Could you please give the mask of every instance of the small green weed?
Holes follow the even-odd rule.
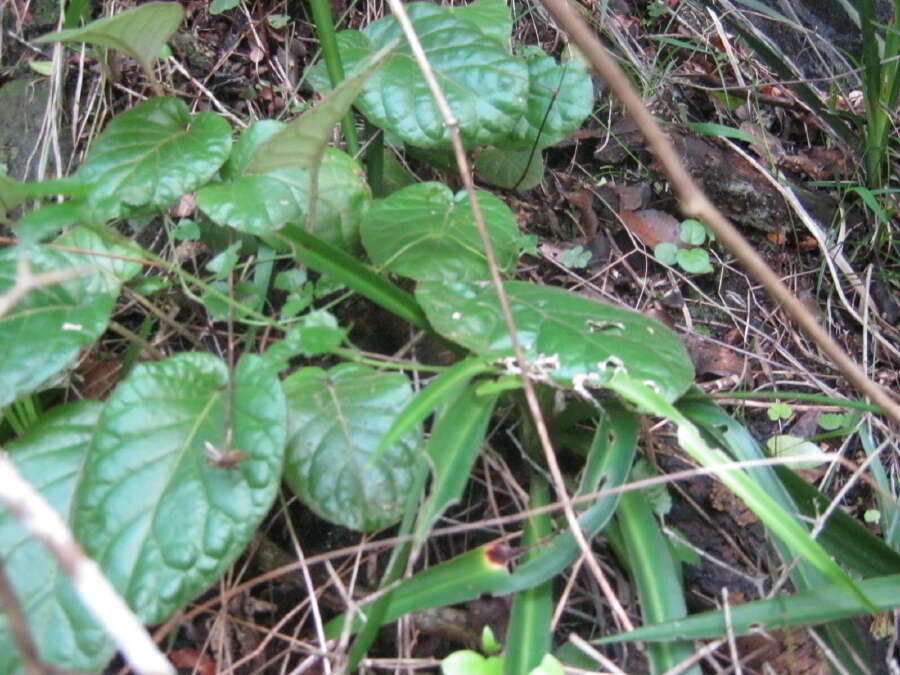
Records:
[[[681,248],[670,242],[661,242],[654,247],[654,255],[659,262],[672,266],[677,265],[689,274],[706,274],[713,271],[708,250],[699,247],[709,240],[713,239],[712,235],[706,227],[698,221],[693,219],[687,219],[681,223],[679,234],[680,240],[691,247],[689,248]]]

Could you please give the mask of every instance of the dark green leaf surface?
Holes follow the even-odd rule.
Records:
[[[467,5],[447,8],[453,13],[477,25],[484,35],[495,40],[501,46],[506,48],[511,40],[512,26],[512,19],[509,7],[505,1],[491,0],[475,0]]]
[[[87,270],[85,275],[57,284],[33,289],[7,313],[0,318],[0,351],[3,355],[0,365],[0,407],[7,405],[20,396],[34,390],[74,359],[79,349],[97,339],[104,331],[117,294],[117,286],[100,272]],[[0,295],[15,283],[18,254],[27,258],[32,273],[36,273],[90,266],[85,257],[40,246],[28,247],[10,247],[0,250]]]
[[[689,387],[693,379],[692,363],[677,336],[661,324],[638,313],[614,307],[559,289],[516,281],[509,281],[504,284],[523,351],[537,377],[545,376],[564,386],[600,387],[616,372],[624,369],[631,377],[647,383],[668,401],[674,401]],[[416,296],[434,329],[443,336],[489,359],[508,359],[512,353],[508,335],[492,286],[486,282],[460,283],[421,282],[417,288]]]
[[[229,403],[229,379],[226,364],[209,354],[183,353],[161,362],[140,364],[112,393],[99,419],[88,462],[76,497],[75,534],[89,555],[94,557],[110,580],[145,623],[161,621],[213,582],[243,550],[273,501],[278,487],[285,439],[285,404],[275,369],[257,356],[244,356],[235,370]],[[231,468],[213,465],[208,444],[221,451],[236,449],[250,454]],[[232,436],[229,448],[225,448],[230,405]]]
[[[391,426],[395,417],[413,397],[407,378],[399,374],[383,373],[360,365],[344,364],[327,371],[312,367],[299,370],[284,381],[289,411],[288,446],[284,478],[297,496],[321,517],[349,528],[365,531],[375,530],[394,523],[402,516],[404,503],[412,486],[417,464],[423,460],[420,453],[421,433],[419,429],[405,436],[370,462],[382,436]]]
[[[42,661],[60,668],[87,671],[99,671],[114,653],[114,646],[83,606],[53,557],[35,540],[4,509],[0,509],[0,558],[26,615],[28,624]],[[84,401],[57,408],[38,423],[24,438],[7,446],[12,461],[24,479],[28,481],[67,522],[71,524],[74,492],[87,455],[87,451],[102,405],[92,401]],[[0,611],[0,674],[23,673],[4,615]]]
[[[349,109],[366,80],[388,55],[391,48],[387,47],[362,64],[356,74],[345,80],[310,110],[281,129],[261,145],[247,167],[247,173],[264,174],[277,170],[289,168],[312,169],[318,165],[328,143],[331,139],[333,128]]]
[[[525,111],[528,91],[528,68],[523,60],[509,55],[505,46],[499,43],[497,25],[482,31],[480,25],[467,19],[466,12],[454,11],[428,3],[409,3],[406,8],[452,112],[458,120],[461,135],[466,145],[489,145],[504,138]],[[419,147],[449,147],[449,134],[408,47],[404,43],[367,82],[355,104],[373,123],[396,134],[406,142]],[[370,23],[364,30],[362,37],[339,37],[342,58],[349,73],[359,65],[359,57],[382,47],[402,34],[395,19],[391,16]],[[483,15],[486,5],[478,10]],[[369,51],[363,51],[367,41]]]
[[[525,150],[521,151],[513,151],[494,148],[487,148],[478,152],[473,159],[473,166],[479,178],[495,186],[507,189],[529,190],[537,186],[543,178],[544,170],[544,161],[540,151]]]
[[[34,42],[38,44],[56,41],[65,42],[84,42],[103,47],[115,49],[132,56],[146,72],[150,73],[152,61],[158,54],[161,48],[181,23],[184,13],[180,4],[171,2],[151,2],[135,8],[120,12],[113,16],[99,19],[79,28],[70,28],[38,38]]]
[[[430,182],[414,185],[394,193],[385,199],[374,202],[361,228],[364,247],[374,263],[397,274],[420,281],[468,281],[489,278],[489,272],[465,191],[454,194],[443,184]],[[507,272],[516,262],[521,237],[512,214],[503,202],[489,193],[478,190],[476,194],[501,273]]]
[[[283,126],[268,120],[262,128],[259,123],[244,132],[236,145],[236,154],[223,171],[233,178],[225,182],[204,187],[197,192],[197,204],[214,222],[246,233],[263,236],[280,228],[290,222],[304,222],[308,207],[310,172],[305,169],[281,169],[264,174],[247,174],[243,173],[256,148]],[[353,251],[359,247],[359,223],[369,206],[371,195],[360,166],[350,157],[337,149],[327,149],[319,169],[316,235],[334,245]]]
[[[92,146],[77,175],[78,179],[94,185],[88,199],[98,218],[108,219],[128,216],[141,208],[163,209],[171,205],[185,193],[193,191],[208,181],[225,161],[231,148],[231,130],[223,118],[211,112],[204,112],[191,116],[184,102],[173,98],[155,98],[146,101],[113,118]]]
[[[518,120],[511,134],[497,145],[512,150],[529,150],[534,146],[542,148],[554,145],[567,137],[580,127],[585,118],[593,111],[593,85],[590,78],[581,65],[572,61],[560,64],[538,47],[530,46],[523,49],[522,54],[526,61],[529,73],[529,88],[526,111],[523,117]]]

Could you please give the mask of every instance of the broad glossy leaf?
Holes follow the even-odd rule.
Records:
[[[452,112],[457,119],[463,142],[468,145],[489,145],[507,136],[509,131],[525,112],[528,89],[528,68],[523,60],[509,55],[506,48],[497,41],[494,26],[486,34],[478,24],[466,19],[466,12],[457,12],[428,3],[409,3],[406,8]],[[366,83],[355,105],[375,124],[398,135],[404,142],[421,147],[450,147],[449,134],[408,47],[404,43]],[[403,34],[393,16],[371,22],[363,31],[371,53]],[[339,40],[346,71],[353,72],[358,65],[357,58],[364,42],[356,37]],[[356,48],[348,53],[342,47],[350,42]]]
[[[395,417],[413,397],[408,380],[400,374],[382,373],[361,365],[345,364],[327,371],[317,368],[304,368],[289,377],[283,382],[289,409],[288,447],[284,478],[297,496],[320,516],[332,522],[357,530],[370,531],[395,523],[402,515],[404,503],[412,485],[417,463],[424,461],[420,453],[421,433],[419,429],[405,436],[385,451],[374,461],[369,461],[384,433],[389,429]]]
[[[431,280],[464,281],[489,278],[489,272],[478,233],[474,224],[466,193],[461,191],[455,195],[441,183],[421,183],[396,192],[385,199],[374,202],[360,228],[364,247],[374,263],[400,275],[420,281]],[[503,202],[487,192],[480,191],[476,194],[501,272],[507,272],[515,264],[521,239],[513,215]]]
[[[34,390],[72,361],[80,348],[96,340],[104,331],[117,294],[117,285],[100,271],[86,270],[84,275],[59,283],[33,289],[7,313],[0,317],[0,351],[3,355],[0,365],[0,407],[7,405],[20,396]],[[89,267],[90,263],[84,256],[40,246],[28,247],[10,247],[0,250],[0,294],[6,292],[16,281],[17,255],[25,256],[33,273],[65,270],[75,267]]]
[[[114,653],[114,646],[84,607],[54,559],[41,544],[27,534],[16,520],[0,509],[0,558],[24,611],[42,662],[61,668],[85,671],[99,671]],[[92,401],[84,401],[57,408],[40,421],[26,436],[6,447],[17,470],[67,522],[71,524],[74,492],[87,455],[87,451],[102,405]],[[4,615],[0,611],[0,674],[23,673]]]
[[[523,50],[529,73],[529,87],[526,113],[516,123],[513,132],[497,145],[506,149],[529,150],[535,145],[539,148],[552,146],[564,139],[576,130],[593,109],[593,85],[590,78],[579,63],[572,61],[559,64],[538,47],[530,46]]]
[[[33,41],[38,44],[56,41],[63,42],[84,42],[99,46],[118,50],[133,57],[146,72],[152,73],[152,62],[168,39],[176,30],[183,18],[183,9],[179,3],[169,2],[152,2],[132,9],[120,12],[113,16],[99,19],[79,28],[70,28],[38,38]]]
[[[208,586],[231,564],[248,542],[273,501],[278,488],[285,437],[285,405],[276,370],[258,356],[244,355],[233,374],[233,392],[229,403],[229,376],[224,362],[208,354],[183,353],[161,362],[140,364],[112,393],[101,414],[76,500],[75,533],[88,554],[94,556],[108,578],[147,624],[162,620]],[[250,454],[232,467],[214,465],[215,453],[234,449]],[[232,431],[229,448],[225,447],[229,407]]]
[[[328,143],[331,139],[333,128],[349,109],[368,77],[380,66],[389,55],[393,47],[387,46],[367,60],[352,77],[346,79],[310,110],[281,129],[259,146],[246,171],[253,174],[265,174],[279,169],[296,168],[311,169],[318,165]]]
[[[290,222],[304,224],[308,207],[310,172],[305,169],[281,169],[264,174],[246,174],[240,158],[228,166],[228,172],[234,176],[230,181],[201,188],[197,193],[197,205],[217,224],[230,227],[243,232],[263,237]],[[315,235],[334,245],[353,251],[359,248],[359,224],[371,202],[371,192],[365,181],[364,173],[356,161],[337,149],[327,149],[319,169],[317,213]],[[255,131],[259,125],[255,125],[244,132],[236,147],[244,158],[248,147],[263,143],[265,139],[278,131],[278,125],[268,121],[264,129]]]
[[[78,171],[77,178],[94,185],[87,199],[99,218],[119,218],[145,209],[160,209],[168,207],[184,194],[192,191],[209,181],[227,158],[231,147],[231,133],[227,122],[217,114],[205,111],[192,116],[183,102],[174,98],[155,98],[146,101],[116,116],[107,126],[90,148],[87,158]]]
[[[479,152],[473,159],[473,166],[479,178],[492,185],[506,189],[529,190],[540,184],[544,174],[544,162],[541,152],[528,150],[516,151],[493,148],[486,148]]]
[[[117,290],[119,285],[127,282],[141,271],[143,265],[135,260],[142,257],[142,250],[136,243],[120,241],[118,234],[102,230],[95,231],[85,226],[79,226],[71,229],[55,240],[55,244],[82,250],[86,252],[94,252],[98,255],[85,254],[81,256],[85,263],[99,268],[106,272],[106,285],[111,292]]]
[[[616,372],[623,370],[639,381],[647,382],[668,401],[673,401],[686,391],[693,379],[693,365],[678,337],[663,325],[638,313],[604,304],[561,289],[515,281],[508,281],[504,284],[524,355],[537,377],[545,376],[564,386],[601,387]],[[416,297],[437,332],[482,356],[496,360],[509,358],[512,353],[508,335],[493,288],[489,282],[458,283],[421,282],[416,292]]]
[[[458,7],[448,8],[454,13],[477,25],[484,35],[493,39],[505,48],[511,39],[512,27],[512,19],[509,6],[504,0],[474,0],[474,2]]]

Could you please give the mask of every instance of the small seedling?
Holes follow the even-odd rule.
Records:
[[[677,264],[686,272],[694,274],[705,274],[713,271],[708,252],[704,248],[696,248],[712,238],[711,234],[703,224],[693,219],[688,219],[682,222],[679,234],[681,241],[694,248],[681,248],[670,242],[659,243],[654,249],[654,255],[661,263],[672,266]]]
[[[769,407],[767,411],[767,415],[771,421],[775,422],[781,420],[788,420],[793,414],[793,410],[788,404],[781,402],[776,402]]]
[[[564,266],[571,269],[582,269],[588,266],[591,256],[591,252],[583,247],[579,245],[563,251],[559,255],[559,263]]]

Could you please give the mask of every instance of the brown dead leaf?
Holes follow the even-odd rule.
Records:
[[[629,185],[622,185],[610,182],[609,186],[618,197],[620,210],[637,211],[643,208],[649,203],[652,193],[649,183],[645,182],[642,182]]]
[[[786,154],[780,140],[771,134],[764,128],[758,124],[751,121],[745,121],[740,124],[740,130],[754,139],[753,148],[754,152],[761,158],[767,158],[772,157],[777,160],[781,158]]]
[[[744,371],[744,360],[728,347],[705,340],[697,336],[689,335],[683,340],[694,365],[697,375],[715,375],[719,377],[734,376],[740,377]]]
[[[170,215],[174,218],[189,218],[195,215],[197,209],[195,193],[186,193],[180,197],[178,201],[170,208]]]
[[[726,513],[741,527],[746,527],[759,522],[755,514],[747,508],[743,501],[722,483],[715,482],[709,497],[710,506],[716,510]]]
[[[779,167],[792,171],[804,173],[814,180],[830,180],[836,175],[842,175],[846,173],[847,167],[846,157],[838,148],[825,148],[816,146],[801,151],[793,155],[786,155],[780,158],[778,162]]]
[[[593,195],[590,191],[582,189],[577,192],[564,194],[567,201],[579,211],[581,218],[581,226],[587,240],[592,239],[597,233],[599,226],[598,219],[593,207],[594,201]]]
[[[668,213],[654,209],[645,209],[637,211],[620,210],[619,215],[628,230],[650,249],[654,248],[658,244],[664,242],[672,243],[678,246],[682,245],[679,235],[680,227],[680,222]]]
[[[201,675],[214,675],[217,671],[216,662],[208,655],[193,649],[184,648],[172,651],[168,653],[169,659],[173,666],[180,669],[188,669]]]
[[[121,367],[121,361],[100,359],[88,354],[79,364],[77,371],[83,379],[84,385],[82,391],[84,398],[98,400],[104,400],[112,388],[116,385]]]

